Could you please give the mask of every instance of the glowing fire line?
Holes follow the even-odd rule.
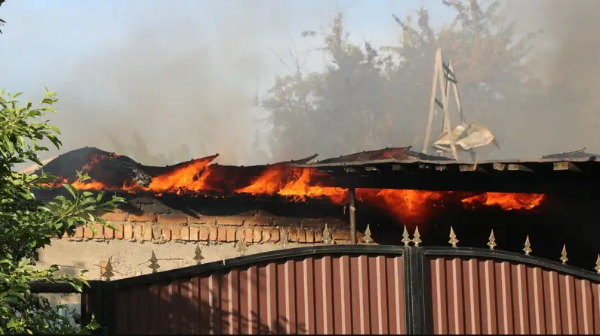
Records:
[[[191,161],[170,172],[154,177],[148,187],[136,185],[110,186],[95,180],[80,181],[76,180],[71,184],[78,190],[121,190],[131,192],[151,192],[155,194],[171,193],[186,194],[213,192],[222,193],[222,186],[228,183],[227,179],[219,175],[215,165],[208,165],[215,157],[210,157]],[[321,187],[313,178],[320,175],[309,169],[291,168],[280,163],[268,167],[247,186],[234,188],[233,194],[270,195],[280,195],[296,201],[304,201],[311,198],[327,198],[337,204],[342,204],[348,200],[348,190],[332,187]],[[423,220],[438,206],[443,207],[445,202],[452,198],[453,192],[441,192],[410,190],[373,189],[357,189],[357,196],[359,200],[387,211],[404,222],[418,222]],[[497,193],[489,192],[481,194],[465,197],[460,200],[466,209],[472,209],[478,206],[496,206],[504,210],[530,210],[540,205],[546,199],[544,194]],[[88,170],[102,159],[94,159],[83,168]],[[58,187],[67,180],[63,179],[53,186]]]

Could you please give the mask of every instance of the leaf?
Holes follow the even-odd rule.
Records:
[[[77,193],[75,189],[72,185],[68,184],[63,184],[62,186],[70,193],[73,198],[77,198]]]

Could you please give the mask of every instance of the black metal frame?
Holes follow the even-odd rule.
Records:
[[[433,305],[431,287],[431,269],[427,262],[429,257],[449,257],[474,258],[513,262],[547,269],[600,283],[600,275],[580,268],[533,256],[509,252],[477,248],[458,247],[414,247],[371,245],[329,245],[286,249],[219,261],[113,281],[90,281],[91,286],[82,294],[82,316],[90,317],[92,313],[103,327],[102,333],[114,333],[116,317],[114,309],[115,290],[136,286],[170,282],[175,280],[184,279],[208,273],[221,272],[232,268],[243,267],[269,262],[324,255],[395,255],[404,257],[405,309],[405,320],[408,334],[431,334],[433,330]]]

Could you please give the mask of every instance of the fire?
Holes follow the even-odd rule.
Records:
[[[158,193],[162,193],[170,191],[180,193],[184,191],[199,192],[204,190],[207,177],[200,174],[206,170],[204,168],[217,156],[212,156],[206,158],[196,159],[181,165],[169,173],[155,177],[152,180],[148,188],[141,188],[146,191],[150,191]]]
[[[246,193],[255,195],[262,194],[269,195],[273,195],[282,189],[284,182],[284,176],[287,171],[284,165],[277,164],[269,168],[262,174],[257,178],[256,178],[252,184],[239,189],[235,190],[236,193]]]
[[[309,168],[290,168],[284,163],[267,166],[245,167],[219,166],[209,164],[218,156],[216,155],[179,164],[166,173],[153,177],[148,187],[127,183],[118,189],[130,192],[151,192],[157,194],[169,193],[184,194],[203,194],[217,193],[221,195],[241,194],[260,195],[279,195],[295,201],[305,201],[312,198],[326,198],[339,205],[348,203],[348,191],[345,189],[321,186],[320,181],[326,176]],[[483,206],[495,206],[505,210],[529,210],[541,205],[545,198],[544,194],[484,193],[476,195],[463,193],[408,190],[399,190],[357,189],[357,199],[371,206],[380,208],[406,224],[417,224],[425,221],[450,203],[461,204],[463,208],[468,210]],[[107,190],[114,189],[99,181],[91,179],[84,182],[76,180],[71,183],[75,188],[82,190]],[[86,172],[106,157],[96,157],[83,167]],[[56,188],[68,180],[64,179],[55,183]]]
[[[405,190],[385,189],[381,190],[373,189],[357,189],[357,196],[360,200],[366,203],[380,208],[388,212],[396,218],[399,218],[402,223],[409,224],[419,224],[424,222],[431,216],[435,214],[435,210],[439,207],[443,207],[445,197],[453,192],[438,192],[414,190]]]
[[[462,201],[464,205],[472,207],[477,204],[488,206],[498,206],[504,210],[518,210],[523,209],[527,210],[532,209],[540,205],[545,198],[545,194],[532,194],[510,193],[499,193],[489,192],[482,195],[477,195],[463,199]]]

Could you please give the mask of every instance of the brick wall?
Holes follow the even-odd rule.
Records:
[[[326,222],[332,237],[337,244],[350,243],[350,234],[348,224],[338,219],[294,219],[269,216],[258,212],[248,215],[222,216],[208,216],[204,215],[190,216],[182,212],[173,210],[154,201],[151,207],[143,204],[137,204],[138,211],[134,213],[117,210],[116,212],[103,214],[101,217],[109,222],[115,229],[108,228],[98,224],[85,227],[78,227],[72,237],[62,237],[73,241],[96,240],[123,240],[133,242],[153,242],[158,243],[170,241],[177,242],[236,242],[242,239],[248,244],[275,243],[281,241],[282,229],[287,233],[289,242],[313,244],[319,244],[323,242],[323,234]],[[141,209],[145,208],[155,212],[146,212]],[[96,230],[95,236],[92,227]]]

